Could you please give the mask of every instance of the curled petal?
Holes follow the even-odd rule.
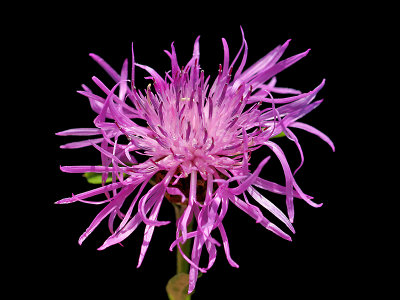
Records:
[[[184,203],[186,199],[185,195],[184,195],[180,189],[171,187],[167,187],[166,192],[167,190],[168,194],[172,195],[176,195],[181,196],[181,203]]]
[[[294,179],[287,161],[285,156],[281,148],[276,144],[272,142],[269,141],[264,143],[267,146],[276,154],[278,158],[281,163],[284,173],[286,182],[286,205],[288,210],[289,220],[293,223],[294,214],[293,197],[293,185]]]
[[[221,223],[218,227],[222,238],[225,251],[226,256],[229,263],[232,267],[239,268],[239,265],[235,262],[233,260],[230,255],[230,251],[228,239],[224,228],[222,224]]]
[[[97,195],[108,192],[109,191],[114,190],[123,186],[124,184],[121,182],[116,182],[118,183],[114,183],[101,187],[85,192],[79,194],[75,197],[69,198],[64,198],[54,203],[59,204],[63,204],[72,203],[78,201],[77,197],[78,198],[81,199],[85,199]]]
[[[141,265],[150,243],[152,237],[154,232],[155,226],[154,226],[147,224],[145,229],[143,242],[142,245],[141,249],[138,263],[137,267],[138,269]],[[157,217],[161,206],[162,201],[158,201],[155,205],[152,212],[151,213],[149,219],[150,220],[154,221]],[[170,222],[166,222],[167,225]]]
[[[263,196],[256,190],[252,187],[248,187],[250,188],[247,190],[252,197],[265,208],[269,211],[280,220],[294,233],[295,233],[295,229],[291,223],[283,213],[282,211],[278,209],[275,205]]]
[[[237,196],[233,195],[229,197],[229,198],[233,204],[253,218],[259,223],[267,229],[273,232],[279,236],[291,242],[292,238],[276,226],[263,216],[261,212],[253,207],[249,204],[241,200],[237,197]]]
[[[258,176],[265,164],[269,161],[270,157],[271,156],[269,156],[262,161],[257,168],[254,173],[249,176],[248,177],[245,181],[237,187],[232,189],[230,189],[230,192],[235,195],[242,194],[247,188],[253,184],[256,180]]]
[[[195,202],[197,187],[197,171],[192,171],[190,180],[190,184],[189,199],[188,205],[180,219],[179,222],[181,228],[183,240],[183,242],[185,242],[187,238],[187,226],[189,217],[192,213],[192,209]]]
[[[317,129],[310,125],[300,122],[294,122],[290,124],[290,127],[298,128],[309,132],[317,136],[327,143],[332,149],[332,151],[335,151],[335,147],[334,144],[330,138],[326,135]]]
[[[121,206],[123,202],[126,198],[136,187],[135,185],[130,185],[132,186],[127,186],[123,188],[119,194],[99,213],[79,239],[79,244],[81,245],[86,238],[88,237],[104,218],[112,212],[114,211]]]

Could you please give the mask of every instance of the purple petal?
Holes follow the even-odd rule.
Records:
[[[295,63],[299,60],[307,55],[310,50],[309,48],[308,50],[302,53],[298,54],[279,62],[275,65],[261,72],[253,79],[249,82],[249,83],[253,85],[254,88],[257,88],[259,84],[261,84],[268,80],[274,76]]]
[[[200,242],[198,236],[196,236],[194,240],[192,251],[191,259],[193,263],[190,267],[189,274],[189,281],[188,294],[192,293],[195,287],[197,281],[198,275],[198,269],[193,266],[198,266],[202,249],[202,246],[203,242]]]
[[[179,221],[180,221],[181,228],[183,240],[183,244],[186,241],[187,237],[187,228],[189,216],[191,215],[193,206],[195,202],[197,187],[197,171],[192,171],[190,181],[190,185],[189,198],[188,205],[181,217]]]
[[[111,159],[124,166],[126,166],[125,163],[124,163],[117,157],[116,156],[95,144],[96,143],[91,142],[92,146],[96,148],[98,150],[105,156]]]
[[[294,214],[293,197],[293,185],[294,179],[287,161],[285,156],[281,148],[276,144],[272,142],[268,141],[264,143],[264,144],[270,148],[276,155],[281,163],[284,172],[286,184],[286,205],[288,210],[289,220],[293,223]]]
[[[167,187],[167,189],[166,190],[168,194],[173,195],[177,195],[181,196],[181,203],[184,203],[186,199],[185,195],[184,195],[180,189],[171,187]]]
[[[171,180],[174,173],[175,173],[176,167],[170,169],[162,181],[155,185],[143,196],[139,202],[138,207],[139,214],[145,224],[153,226],[161,226],[166,225],[170,223],[169,221],[157,221],[146,217],[147,211],[146,206],[151,207],[154,205],[156,207],[161,203],[164,197],[166,190],[166,188]]]
[[[161,182],[151,188],[140,200],[138,206],[138,211],[140,216],[145,224],[155,226],[160,226],[165,225],[171,223],[168,221],[163,221],[163,222],[152,220],[146,216],[148,209],[147,211],[146,207],[152,207],[156,205],[160,202],[161,202],[164,197],[166,189],[166,188],[162,182]]]
[[[99,166],[60,166],[61,171],[68,173],[83,173],[87,172],[102,173],[107,173],[115,171],[113,167]],[[124,171],[128,169],[129,168],[120,168],[122,172],[123,171]]]
[[[136,185],[131,185],[123,188],[113,200],[104,208],[100,212],[95,218],[90,225],[86,230],[81,236],[78,241],[80,245],[82,244],[84,240],[88,237],[104,218],[117,208],[120,208],[127,196],[135,189]]]
[[[238,79],[239,82],[247,81],[248,82],[257,75],[260,71],[265,70],[269,68],[282,56],[288,45],[290,41],[291,40],[287,40],[282,46],[280,45],[278,46],[267,54],[262,58],[260,59],[243,73]]]
[[[103,244],[98,250],[103,250],[110,246],[121,242],[122,241],[135,231],[137,227],[141,224],[142,220],[139,213],[138,213],[128,221],[131,215],[133,208],[137,202],[138,198],[142,192],[148,181],[152,175],[149,175],[143,183],[135,198],[132,202],[124,218],[115,233],[110,236]],[[145,209],[146,213],[151,209],[149,204]]]
[[[285,133],[288,138],[294,142],[298,149],[300,156],[301,160],[299,165],[295,170],[293,173],[294,176],[302,166],[304,162],[304,156],[301,145],[300,144],[298,141],[297,137],[294,135],[292,131],[287,128],[285,128]]]
[[[94,145],[103,141],[105,139],[103,138],[97,138],[99,139],[83,140],[85,141],[74,142],[68,143],[60,146],[60,148],[65,149],[74,149],[81,148]]]
[[[163,79],[155,70],[150,67],[136,63],[135,64],[135,65],[147,71],[154,79],[158,86],[159,84],[160,88],[161,86],[163,90],[167,88],[166,87],[165,83]]]
[[[229,63],[229,48],[227,43],[225,39],[223,37],[222,40],[224,52],[224,56],[223,71],[222,76],[224,76],[228,73]]]
[[[273,182],[260,178],[255,179],[257,180],[252,184],[254,185],[261,188],[274,193],[278,194],[285,195],[286,189],[285,187]],[[293,196],[297,198],[302,198],[302,196],[296,191],[294,191]],[[312,199],[312,197],[307,195],[305,195],[308,199]]]
[[[103,98],[93,94],[92,91],[85,85],[83,84],[81,85],[84,90],[85,91],[76,91],[79,93],[87,97],[91,106],[92,110],[98,114],[101,112],[105,99],[103,99]]]
[[[81,199],[85,199],[97,195],[122,187],[125,183],[118,182],[114,183],[104,186],[85,192],[81,193],[75,196]],[[69,198],[64,198],[64,199],[57,201],[56,204],[63,204],[75,202],[77,201],[77,199]]]
[[[237,56],[238,57],[244,45],[244,52],[241,64],[240,65],[236,72],[234,77],[234,81],[238,80],[237,79],[241,74],[246,62],[247,58],[248,51],[248,47],[247,43],[245,39],[244,33],[242,27],[241,28],[242,38],[243,42],[239,52]],[[235,58],[234,62],[235,62],[237,58]]]
[[[145,255],[149,246],[155,227],[156,226],[146,225],[145,229],[143,242],[141,248],[139,259],[137,267],[138,268],[140,267],[143,261]],[[157,218],[161,205],[162,201],[158,201],[154,206],[153,210],[149,216],[149,220],[155,221]]]
[[[290,127],[298,128],[309,132],[317,136],[327,143],[331,147],[333,151],[335,151],[335,147],[334,144],[330,138],[326,135],[317,129],[310,125],[300,122],[292,122],[294,123],[290,123]]]
[[[175,76],[180,69],[177,59],[176,53],[173,41],[171,44],[171,52],[169,56],[170,56],[171,62],[171,66],[172,76]]]
[[[131,48],[132,58],[131,75],[131,86],[132,90],[134,89],[135,85],[135,62],[134,53],[133,42]]]
[[[55,133],[57,134],[55,135],[62,136],[89,136],[101,134],[101,130],[97,128],[78,128],[74,129],[71,129]]]
[[[255,189],[253,187],[249,187],[248,191],[251,196],[260,204],[269,211],[280,220],[294,233],[295,233],[295,229],[291,223],[283,213],[282,211],[278,209],[275,205],[263,196]]]
[[[242,194],[245,190],[246,192],[247,188],[251,186],[256,180],[259,174],[264,166],[269,160],[272,157],[268,156],[270,157],[265,158],[258,166],[254,173],[249,176],[243,183],[239,184],[239,186],[235,188],[233,188],[229,190],[232,194],[237,195]]]
[[[95,54],[91,53],[88,55],[97,62],[114,80],[115,82],[119,82],[120,80],[120,75],[107,63],[99,56]]]
[[[239,268],[239,266],[236,262],[235,263],[231,257],[230,252],[229,244],[227,236],[224,228],[222,224],[221,223],[218,227],[222,238],[225,252],[227,259],[229,263],[232,267]]]
[[[253,206],[241,200],[236,196],[232,194],[229,198],[233,204],[234,204],[240,209],[256,220],[267,229],[273,232],[279,236],[289,241],[291,241],[291,237],[278,228],[262,215],[262,213]]]
[[[119,93],[119,99],[124,100],[128,88],[127,84],[128,72],[128,61],[126,58],[125,60],[122,67],[121,74],[121,83]]]

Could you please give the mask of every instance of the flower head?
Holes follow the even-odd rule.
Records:
[[[66,144],[62,148],[76,148],[92,146],[101,153],[102,166],[61,166],[62,171],[72,173],[94,172],[103,174],[101,187],[57,201],[60,204],[76,202],[105,205],[80,238],[79,243],[83,242],[107,216],[111,235],[99,249],[103,249],[123,241],[143,222],[146,226],[138,266],[142,263],[155,228],[171,222],[157,219],[164,198],[186,208],[177,221],[176,239],[170,248],[178,247],[190,265],[189,292],[194,289],[199,271],[205,272],[214,264],[217,246],[222,246],[212,235],[214,230],[219,231],[228,262],[234,267],[239,267],[230,256],[229,245],[223,222],[229,203],[239,208],[267,229],[287,240],[291,240],[290,236],[266,218],[261,211],[260,206],[272,213],[293,233],[294,198],[302,199],[312,206],[319,207],[310,196],[304,194],[294,179],[294,175],[304,162],[301,147],[291,128],[297,128],[313,133],[325,141],[334,149],[333,143],[327,136],[313,127],[297,120],[318,106],[323,100],[314,101],[317,93],[324,86],[324,81],[311,91],[303,93],[295,89],[276,87],[276,75],[308,54],[309,50],[285,59],[279,60],[290,43],[288,41],[274,49],[249,68],[244,71],[248,50],[247,44],[242,30],[243,43],[238,53],[231,62],[227,42],[222,38],[224,59],[215,79],[211,79],[200,67],[199,37],[194,43],[193,56],[186,65],[179,65],[173,43],[170,51],[165,51],[171,61],[171,69],[162,76],[150,67],[136,63],[132,47],[132,69],[128,72],[128,60],[124,60],[121,75],[96,54],[89,54],[117,82],[111,89],[94,76],[93,81],[102,91],[103,95],[95,95],[85,84],[79,93],[88,98],[92,109],[98,114],[94,121],[95,128],[82,128],[63,131],[57,135],[99,136],[83,141]],[[259,174],[270,158],[266,157],[253,171],[249,170],[251,153],[261,147],[267,147],[280,161],[285,177],[285,186],[260,178]],[[302,159],[300,166],[293,173],[281,148],[271,138],[283,134],[298,146]],[[287,216],[259,192],[255,187],[286,196]],[[135,70],[137,66],[149,73],[150,84],[143,91],[135,88]],[[188,239],[194,239],[191,257],[185,256],[179,246]],[[209,264],[205,267],[199,267],[200,256],[204,246],[209,255]],[[86,199],[103,193],[105,198],[101,201]],[[193,219],[196,224],[193,231],[187,232],[188,225]],[[133,155],[139,155],[145,158],[144,162],[138,162]],[[151,180],[154,184],[149,190],[145,189]],[[110,173],[112,178],[111,182],[105,183]],[[278,97],[272,95],[285,94],[290,96]]]

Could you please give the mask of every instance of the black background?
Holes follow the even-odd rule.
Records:
[[[36,7],[22,28],[25,38],[20,41],[29,83],[35,83],[27,91],[34,95],[24,107],[36,132],[30,153],[41,165],[28,174],[35,185],[24,200],[23,228],[18,236],[22,245],[14,252],[20,256],[10,277],[33,294],[93,298],[106,295],[131,299],[166,299],[164,287],[175,271],[175,253],[167,250],[174,238],[174,226],[157,228],[141,268],[136,269],[144,227],[139,227],[124,243],[124,248],[117,245],[102,251],[96,250],[108,236],[107,224],[103,222],[80,247],[76,241],[99,211],[100,207],[82,204],[53,205],[56,200],[93,188],[78,174],[63,174],[58,166],[98,163],[100,155],[94,149],[70,150],[58,149],[61,144],[74,141],[72,137],[56,137],[55,133],[69,128],[92,127],[94,117],[87,100],[76,92],[82,83],[92,87],[91,77],[95,75],[101,79],[109,77],[87,54],[97,53],[118,71],[124,59],[129,58],[133,41],[136,62],[151,66],[161,73],[169,69],[169,60],[163,49],[170,50],[170,45],[174,40],[180,64],[186,63],[191,56],[194,40],[200,35],[200,64],[207,74],[214,76],[223,58],[221,38],[227,38],[232,58],[241,46],[240,24],[244,30],[249,49],[247,67],[278,45],[292,38],[284,58],[312,48],[309,55],[278,76],[278,86],[287,86],[307,91],[317,86],[324,77],[327,81],[318,98],[326,99],[322,105],[303,119],[328,135],[335,142],[336,152],[332,152],[328,145],[311,134],[297,131],[305,156],[305,164],[296,177],[301,188],[324,205],[320,208],[312,208],[300,200],[295,201],[295,233],[292,243],[279,238],[259,225],[231,204],[224,222],[230,243],[232,257],[240,265],[240,269],[230,267],[220,247],[214,267],[198,281],[193,299],[268,299],[302,297],[323,299],[329,296],[360,295],[360,286],[356,279],[369,273],[372,263],[366,264],[357,246],[362,242],[362,224],[358,221],[356,208],[362,200],[351,192],[357,179],[358,138],[351,134],[357,127],[353,116],[360,113],[359,102],[352,92],[360,85],[358,73],[362,63],[360,45],[369,33],[365,16],[368,12],[359,6],[354,9],[341,5],[306,6],[268,5],[262,8],[257,4],[243,3],[220,5],[202,2],[168,6],[150,2],[142,5],[110,4],[87,7],[68,5]],[[264,178],[282,183],[283,174],[275,157],[263,170]],[[293,169],[301,161],[295,147],[291,142],[280,141]],[[159,220],[173,220],[173,210],[166,201],[162,207]],[[142,89],[148,84],[139,77],[146,74],[137,72],[137,86]],[[254,162],[271,153],[262,150],[254,158]],[[282,209],[283,197],[270,196]],[[31,133],[28,127],[24,137],[30,141]]]

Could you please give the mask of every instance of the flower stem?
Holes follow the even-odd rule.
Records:
[[[176,248],[177,254],[177,269],[176,274],[183,273],[189,274],[189,264],[184,258],[180,252],[178,248]],[[175,213],[176,219],[177,220],[181,217],[184,212],[186,208],[186,206],[182,205],[178,205],[174,204]],[[191,245],[191,240],[187,240],[184,244],[181,245],[181,248],[184,254],[188,257],[190,257]],[[187,231],[189,232],[192,230],[193,224],[193,220],[187,227]]]
[[[166,288],[167,293],[169,300],[191,300],[191,295],[194,293],[188,294],[189,278],[189,263],[185,260],[177,246],[177,254],[176,274],[168,282]],[[183,204],[171,202],[174,208],[177,222],[181,218],[184,213],[187,206]],[[189,238],[184,244],[180,245],[180,249],[181,249],[185,256],[190,257],[190,255],[192,244]],[[193,219],[187,227],[187,231],[190,232],[193,226]]]

